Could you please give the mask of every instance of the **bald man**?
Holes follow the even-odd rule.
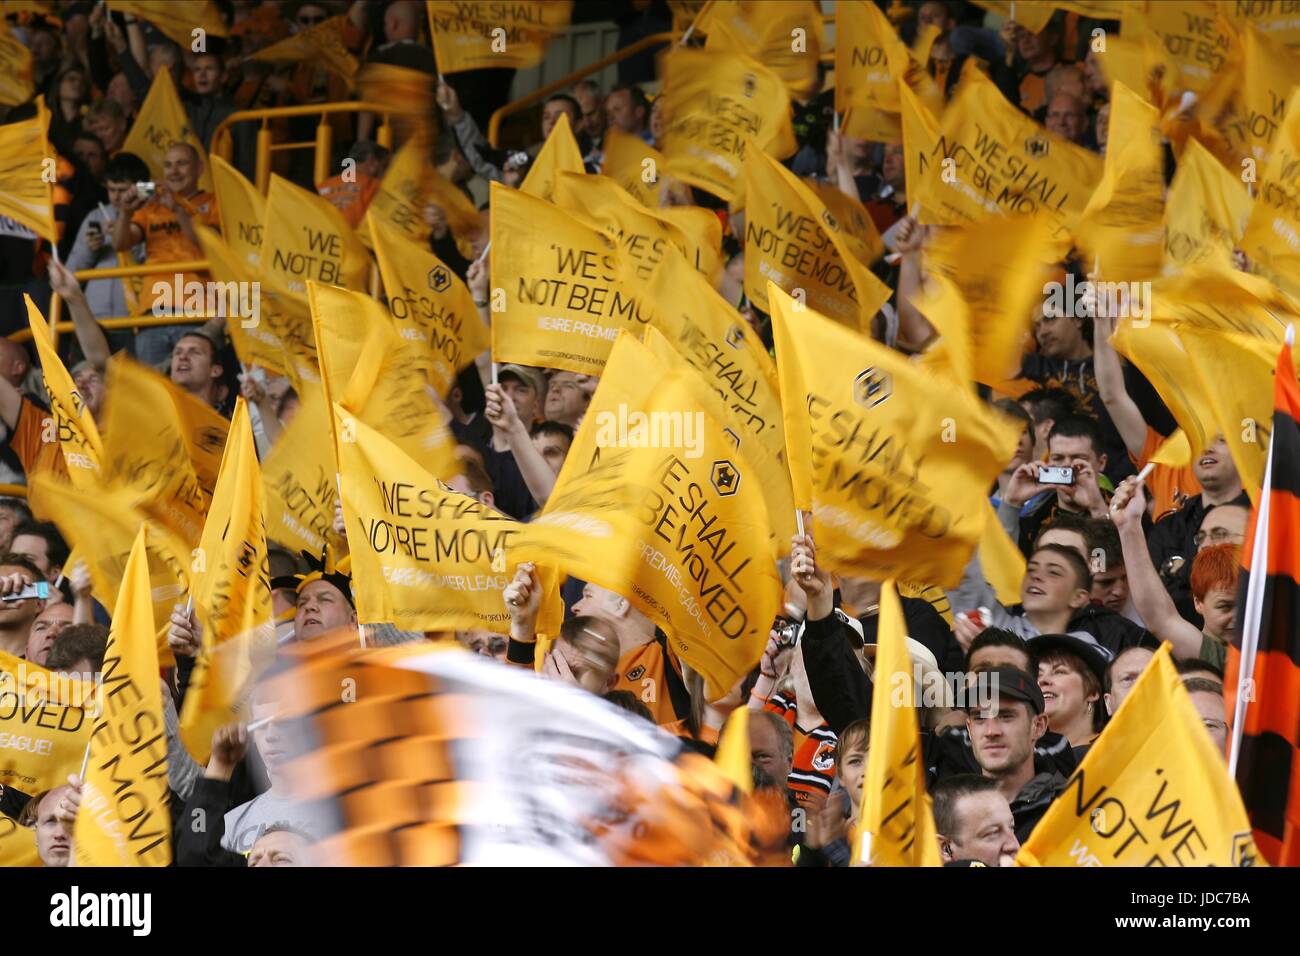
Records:
[[[1087,111],[1082,101],[1075,95],[1064,92],[1057,92],[1048,103],[1044,125],[1049,131],[1075,144],[1082,144],[1087,127]]]

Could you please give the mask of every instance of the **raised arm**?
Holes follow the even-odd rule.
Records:
[[[105,371],[110,354],[109,344],[106,335],[93,316],[83,290],[72,272],[61,264],[52,261],[49,265],[49,279],[53,291],[62,297],[67,304],[69,313],[72,317],[75,335],[85,357],[101,375]]]
[[[1152,562],[1142,530],[1143,497],[1140,493],[1141,483],[1133,476],[1122,481],[1111,501],[1113,519],[1119,533],[1129,588],[1135,606],[1147,629],[1162,640],[1170,643],[1176,656],[1187,658],[1199,657],[1203,634],[1179,614]]]
[[[499,385],[490,384],[485,387],[486,399],[485,416],[495,429],[504,434],[519,471],[530,493],[539,506],[544,505],[554,487],[557,476],[533,443],[527,428],[519,417],[512,400]]]
[[[896,301],[899,318],[898,347],[910,351],[920,351],[936,336],[936,329],[913,302],[922,293],[923,279],[920,257],[925,234],[925,229],[908,216],[901,224],[896,234],[896,239],[901,256],[899,279]]]
[[[1128,451],[1136,460],[1142,454],[1147,434],[1147,424],[1137,405],[1130,396],[1125,385],[1120,358],[1109,338],[1114,329],[1114,317],[1099,317],[1094,320],[1094,365],[1100,396]]]

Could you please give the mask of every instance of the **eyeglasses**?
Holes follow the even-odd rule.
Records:
[[[1240,543],[1245,535],[1227,528],[1219,527],[1207,531],[1203,530],[1196,532],[1193,539],[1195,545],[1199,550],[1207,540],[1214,544],[1227,543]]]

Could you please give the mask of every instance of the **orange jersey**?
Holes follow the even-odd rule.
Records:
[[[819,801],[830,793],[835,779],[837,735],[825,723],[807,732],[802,731],[796,723],[797,711],[794,695],[774,694],[767,702],[764,709],[780,716],[791,726],[793,733],[793,759],[791,772],[787,780],[787,786],[801,805]]]
[[[618,680],[612,689],[630,691],[649,709],[656,724],[672,732],[685,732],[681,725],[690,712],[690,699],[682,676],[680,664],[668,649],[665,635],[656,629],[656,639],[621,656],[618,666]]]
[[[60,444],[56,441],[46,441],[50,427],[45,423],[52,418],[51,412],[23,396],[17,421],[8,442],[17,457],[29,481],[34,474],[53,474],[63,477],[67,477],[67,468]]]
[[[380,179],[358,172],[352,181],[346,181],[341,173],[317,185],[317,193],[335,206],[353,228],[357,228],[361,222],[369,205],[379,189]]]
[[[159,202],[153,201],[146,204],[134,213],[131,221],[143,231],[146,248],[146,262],[153,265],[204,259],[202,249],[186,236],[175,214]],[[200,193],[184,201],[190,209],[194,222],[214,227],[219,224],[216,199],[213,193]],[[155,293],[155,284],[162,282],[174,291],[176,272],[147,275],[142,287],[138,306],[141,313],[152,311],[155,301],[162,297],[161,291]],[[182,274],[182,287],[192,281],[205,281],[205,275],[187,272]],[[181,312],[184,302],[173,303],[173,311]],[[170,300],[175,297],[169,292],[166,299]]]
[[[1158,464],[1145,481],[1153,497],[1153,517],[1157,520],[1166,513],[1178,509],[1187,498],[1198,494],[1202,490],[1190,464],[1179,468]],[[1146,465],[1166,438],[1148,426],[1146,438],[1139,461],[1135,462],[1139,469]]]

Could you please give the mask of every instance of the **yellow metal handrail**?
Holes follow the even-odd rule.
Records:
[[[208,261],[204,259],[176,262],[150,263],[95,269],[79,270],[73,274],[79,281],[118,278],[160,274],[164,272],[199,272],[208,270]],[[166,316],[164,321],[156,321],[154,316],[139,316],[99,320],[101,327],[111,329],[134,328],[168,325],[190,324],[196,321],[193,317],[181,316]],[[63,299],[56,293],[52,293],[48,317],[52,345],[57,348],[60,332],[71,331],[75,328],[74,323],[61,321]],[[18,330],[8,337],[19,342],[28,341],[32,337],[31,328]],[[196,323],[204,322],[207,318],[199,318]]]
[[[314,167],[314,183],[318,184],[330,177],[333,130],[327,122],[327,116],[342,113],[374,112],[382,115],[384,121],[376,133],[376,142],[387,148],[392,147],[392,130],[389,120],[390,109],[379,104],[357,101],[339,102],[246,110],[233,113],[222,121],[214,132],[210,152],[229,162],[232,156],[233,145],[230,128],[234,123],[257,121],[262,123],[257,136],[255,186],[264,195],[269,186],[271,152],[315,148]],[[307,142],[272,143],[269,121],[300,116],[320,116],[315,139]]]
[[[7,484],[0,484],[0,497],[10,497],[26,499],[28,496],[28,490],[25,485]]]
[[[671,32],[662,32],[645,37],[629,45],[532,92],[498,109],[490,118],[488,128],[488,140],[493,148],[499,147],[498,139],[501,123],[507,117],[525,110],[555,93],[566,89],[578,81],[647,48],[674,41],[678,35]]]

